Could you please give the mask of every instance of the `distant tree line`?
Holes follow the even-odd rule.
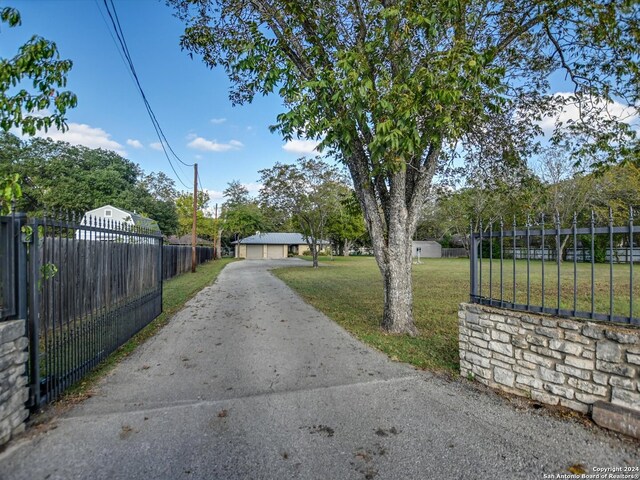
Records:
[[[630,207],[640,212],[640,167],[634,162],[624,162],[613,166],[587,171],[580,167],[567,151],[556,145],[542,150],[532,167],[522,163],[518,167],[502,168],[497,165],[482,165],[476,168],[460,169],[458,179],[462,185],[454,189],[449,182],[435,185],[423,208],[421,219],[416,234],[416,239],[436,239],[446,247],[463,246],[468,249],[468,236],[471,226],[478,230],[481,222],[486,230],[491,222],[496,229],[501,220],[506,228],[511,228],[514,221],[521,228],[528,221],[539,225],[544,214],[546,224],[551,227],[558,220],[562,228],[571,227],[575,213],[578,226],[589,226],[593,211],[597,225],[606,225],[609,220],[610,208],[616,225],[628,224]],[[567,239],[563,239],[563,250]]]
[[[87,148],[45,138],[23,139],[3,131],[0,135],[0,176],[3,180],[3,194],[0,198],[0,206],[6,214],[13,199],[16,210],[35,215],[62,211],[75,213],[79,216],[92,209],[108,204],[152,218],[157,221],[163,234],[181,236],[192,232],[193,197],[191,192],[178,192],[174,181],[162,172],[145,173],[138,165],[109,150]],[[322,239],[329,239],[340,254],[347,254],[356,242],[367,242],[366,231],[361,211],[346,177],[336,168],[319,159],[301,159],[296,164],[287,165],[278,163],[274,167],[260,171],[263,187],[255,199],[238,180],[230,182],[224,192],[226,202],[214,206],[207,191],[198,191],[197,237],[216,242],[217,248],[230,247],[232,242],[257,232],[300,232],[309,239],[310,251],[318,251],[312,245]]]

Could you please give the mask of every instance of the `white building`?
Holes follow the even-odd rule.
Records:
[[[121,235],[117,233],[118,230],[135,233],[146,234],[161,235],[158,224],[155,220],[148,218],[136,213],[109,205],[104,206],[85,212],[80,225],[89,227],[85,229],[79,227],[76,231],[76,238],[86,240],[116,241],[125,239],[125,235]]]

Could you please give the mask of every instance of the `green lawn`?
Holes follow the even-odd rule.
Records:
[[[608,314],[611,308],[614,315],[628,316],[630,311],[630,268],[628,264],[615,264],[613,270],[613,304],[610,303],[610,264],[594,264],[594,312]],[[574,263],[564,261],[560,266],[560,309],[574,310],[574,287],[575,289],[575,306],[578,311],[591,312],[591,263],[576,263],[576,281],[574,286]],[[543,299],[542,278],[542,261],[531,261],[529,267],[529,275],[527,275],[527,263],[523,260],[518,260],[515,267],[516,303],[542,306]],[[482,268],[482,296],[499,299],[501,295],[500,288],[500,261],[494,259],[492,263],[484,258]],[[558,302],[558,268],[556,263],[547,261],[544,265],[544,303],[546,307],[557,308]],[[513,302],[514,273],[512,260],[505,260],[502,267],[503,283],[503,300]],[[640,265],[634,265],[634,317],[640,312]],[[490,272],[493,282],[489,283]],[[526,285],[529,277],[529,286]]]
[[[387,335],[379,329],[383,308],[383,293],[381,277],[373,257],[334,257],[332,261],[323,257],[320,269],[304,268],[282,268],[273,272],[306,300],[362,340],[384,352],[392,358],[423,368],[457,373],[459,369],[457,312],[459,303],[469,300],[469,259],[423,259],[421,264],[413,266],[414,301],[414,315],[420,334],[416,337]],[[614,314],[629,315],[629,265],[616,265],[614,269]],[[609,266],[600,264],[595,268],[596,286],[596,312],[609,313]],[[579,264],[578,269],[578,309],[590,310],[591,273],[589,264]],[[561,265],[561,308],[573,308],[573,263]],[[555,264],[547,262],[545,266],[545,304],[554,308],[557,302],[557,272]],[[542,262],[531,262],[530,267],[530,302],[540,305],[542,294]],[[526,302],[526,261],[516,261],[517,303]],[[504,300],[512,300],[512,263],[505,263],[503,267]],[[640,309],[640,267],[636,266],[634,274],[634,301],[636,316]],[[495,298],[499,298],[500,263],[494,260],[492,293]],[[489,294],[489,261],[483,261],[483,295]]]
[[[421,265],[414,265],[414,312],[420,335],[416,337],[387,335],[379,329],[383,308],[383,292],[381,276],[373,257],[334,257],[334,261],[324,261],[320,269],[302,268],[287,268],[275,270],[275,274],[295,290],[306,300],[362,340],[384,352],[392,358],[415,365],[421,368],[457,372],[459,367],[458,346],[457,308],[459,303],[468,300],[469,292],[468,259],[425,259]]]

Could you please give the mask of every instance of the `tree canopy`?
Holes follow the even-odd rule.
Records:
[[[416,0],[169,0],[186,26],[181,46],[201,56],[207,65],[225,67],[232,82],[231,101],[237,103],[249,102],[257,94],[279,93],[286,107],[273,127],[287,139],[297,136],[322,139],[321,147],[343,161],[348,168],[362,209],[385,286],[385,306],[382,324],[387,331],[414,333],[411,275],[411,240],[434,175],[462,151],[508,162],[516,161],[534,147],[540,119],[570,104],[579,106],[580,120],[569,125],[557,125],[552,139],[560,143],[568,131],[581,140],[573,144],[591,157],[591,162],[605,162],[620,155],[630,158],[639,156],[634,130],[605,111],[615,101],[635,109],[639,102],[638,34],[640,18],[637,0],[478,0],[437,2]],[[549,76],[562,71],[572,83],[573,91],[569,96],[554,95],[549,89]]]
[[[138,165],[111,151],[77,146],[49,139],[35,138],[24,141],[9,133],[0,133],[0,178],[20,178],[15,183],[21,186],[22,198],[16,200],[16,209],[31,214],[41,214],[46,211],[67,211],[82,214],[88,210],[107,204],[144,214],[158,221],[161,231],[166,234],[174,234],[178,225],[175,203],[175,186],[172,180],[162,173],[144,175]]]
[[[65,116],[67,109],[75,107],[78,99],[72,92],[59,90],[66,86],[68,73],[72,67],[71,60],[61,60],[56,44],[35,34],[29,41],[20,47],[18,52],[12,59],[0,58],[0,128],[6,132],[15,127],[20,129],[23,134],[34,135],[37,130],[47,130],[51,125],[61,130],[66,130]],[[12,27],[22,25],[19,11],[10,7],[0,8],[0,22]],[[32,83],[30,88],[25,86],[28,81]]]
[[[301,158],[294,164],[285,164],[277,163],[272,168],[260,170],[262,187],[260,191],[260,201],[264,205],[291,217],[292,221],[296,224],[300,232],[306,240],[313,258],[313,267],[318,267],[318,251],[321,246],[321,240],[325,240],[328,233],[329,220],[334,212],[340,207],[340,203],[345,195],[345,190],[349,191],[344,175],[335,167],[328,164],[317,158],[313,159]]]

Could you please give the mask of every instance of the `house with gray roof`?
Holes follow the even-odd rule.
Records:
[[[299,233],[265,233],[257,232],[256,234],[231,243],[235,245],[235,257],[249,259],[277,259],[286,258],[290,255],[299,255],[310,249],[303,235]],[[330,245],[328,240],[322,240],[318,242],[322,247]]]
[[[100,229],[117,229],[138,227],[142,233],[161,235],[161,233],[157,222],[151,218],[145,217],[137,213],[109,205],[104,206],[88,211],[84,215],[80,224],[91,227],[97,227]],[[118,236],[109,232],[97,231],[79,228],[76,232],[76,238],[86,240],[116,240]]]

